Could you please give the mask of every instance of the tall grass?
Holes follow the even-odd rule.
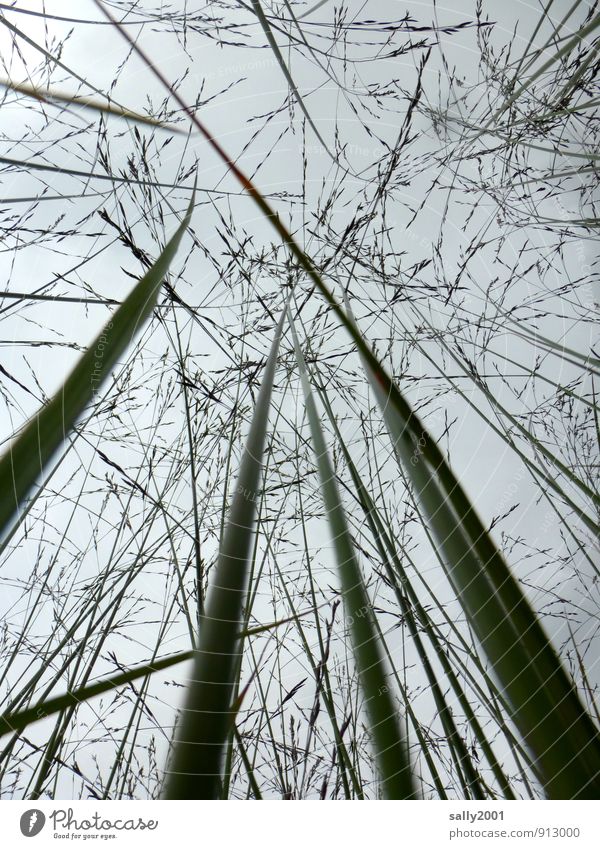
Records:
[[[12,147],[0,161],[36,180],[53,173],[85,184],[69,198],[92,209],[69,228],[50,220],[28,241],[31,215],[41,219],[55,195],[33,188],[10,200],[14,230],[34,249],[80,238],[97,239],[86,223],[101,221],[106,241],[51,279],[6,292],[5,317],[18,322],[37,306],[110,310],[110,318],[50,400],[35,370],[3,368],[6,408],[20,423],[0,462],[2,557],[20,598],[3,634],[2,788],[6,795],[187,798],[276,797],[596,798],[600,787],[600,751],[587,585],[598,571],[590,541],[598,526],[596,382],[599,362],[579,347],[578,329],[589,321],[591,265],[580,262],[596,222],[594,207],[596,104],[590,100],[599,20],[590,13],[584,21],[540,19],[517,57],[495,37],[480,7],[462,26],[417,27],[351,21],[340,11],[323,42],[292,3],[281,13],[256,2],[226,28],[227,43],[250,22],[287,87],[291,126],[301,140],[299,191],[261,192],[261,164],[255,171],[208,127],[201,109],[134,34],[97,1],[105,17],[87,25],[114,34],[165,100],[147,113],[91,83],[92,97],[5,74],[5,95],[66,130],[64,139],[95,136],[95,160],[64,166]],[[354,131],[377,141],[366,169],[340,140],[343,112],[334,132],[316,120],[288,51],[319,68],[353,117]],[[362,91],[344,75],[349,61],[360,68],[372,38],[382,60],[403,53],[412,59],[411,85],[374,83]],[[484,81],[464,86],[438,39],[470,37],[479,50]],[[136,9],[137,21],[215,38],[215,21]],[[224,169],[228,188],[192,185],[198,139]],[[42,68],[87,80],[3,15],[9,35],[42,56]],[[446,186],[436,241],[418,235],[427,207],[439,186]],[[252,237],[231,205],[251,202],[260,215]],[[103,254],[113,276],[137,278],[126,298],[107,286]],[[399,122],[387,139],[373,119],[380,109],[392,110]],[[514,475],[508,485],[502,468],[466,434],[501,452]],[[134,148],[124,168],[111,161],[124,131]],[[451,243],[460,204],[467,207],[460,257]],[[162,174],[166,144],[180,143],[176,173]],[[270,131],[275,112],[264,115],[242,152]],[[573,126],[586,128],[578,151],[564,141]],[[357,53],[339,65],[335,50],[342,42]],[[211,288],[193,278],[206,267],[216,276]],[[327,170],[316,194],[309,175],[323,165]],[[552,558],[543,535],[551,528],[559,548]],[[531,501],[529,513],[515,500],[521,489]],[[93,742],[103,753],[89,758],[81,748]],[[465,466],[465,455],[482,465],[482,475]],[[134,257],[142,277],[121,265]],[[89,538],[76,540],[84,515]],[[494,212],[479,224],[484,200]],[[23,554],[37,565],[24,575]],[[183,188],[187,212],[179,218]]]

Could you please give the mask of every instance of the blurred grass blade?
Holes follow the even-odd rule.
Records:
[[[139,679],[191,659],[192,651],[187,651],[137,666],[131,669],[101,680],[95,683],[44,701],[24,710],[6,714],[0,716],[0,736],[22,730],[34,722],[39,721],[64,710],[81,704],[91,699]]]
[[[450,581],[474,631],[482,645],[508,698],[514,720],[535,758],[548,796],[556,799],[597,798],[600,791],[600,736],[591,718],[581,703],[573,684],[561,664],[542,627],[505,562],[434,441],[403,399],[389,392],[369,363],[362,359],[366,374],[381,410],[401,465],[410,480],[428,521]],[[347,313],[352,314],[346,299]]]
[[[310,430],[320,478],[322,495],[337,560],[343,599],[352,640],[359,678],[365,700],[373,746],[382,784],[383,797],[390,799],[403,799],[415,797],[407,751],[401,734],[397,708],[392,699],[388,685],[386,671],[373,620],[374,615],[350,534],[309,381],[305,362],[301,352],[291,316],[289,322],[293,337],[296,360],[301,378]]]
[[[6,79],[0,81],[0,86],[7,89],[48,104],[64,104],[68,106],[81,107],[93,111],[125,119],[154,128],[163,129],[176,134],[185,134],[183,130],[152,118],[126,109],[117,105],[105,104],[88,98],[62,93],[47,89],[41,89],[25,84],[18,84]]]
[[[190,221],[195,199],[194,191],[184,218],[156,261],[136,285],[79,361],[59,391],[27,424],[0,461],[0,488],[4,495],[0,503],[0,534],[4,531],[53,455],[110,372],[155,307],[161,285]]]
[[[320,0],[315,4],[308,10],[299,16],[299,20],[301,20],[306,17],[307,17],[320,8],[328,2],[328,0]]]
[[[244,622],[243,607],[247,589],[248,560],[254,533],[255,505],[260,479],[273,384],[285,310],[277,327],[265,370],[240,466],[237,488],[234,494],[203,616],[200,625],[199,644],[194,653],[194,665],[187,691],[183,711],[174,736],[172,755],[165,774],[166,780],[163,795],[165,799],[214,799],[220,797],[223,756],[235,713],[232,698],[240,651],[240,635]]]

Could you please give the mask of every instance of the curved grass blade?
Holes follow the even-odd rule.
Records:
[[[415,797],[407,751],[401,734],[397,708],[393,702],[387,682],[387,675],[373,620],[374,615],[350,534],[309,381],[305,362],[301,352],[291,316],[289,321],[293,337],[296,360],[300,374],[311,433],[321,484],[321,489],[337,560],[343,599],[349,625],[357,667],[365,702],[384,797],[390,799],[403,799]]]
[[[113,367],[154,309],[161,285],[190,221],[195,199],[194,190],[185,216],[157,260],[136,285],[79,361],[56,395],[29,421],[6,453],[0,460],[0,489],[3,494],[0,504],[0,533],[3,532],[54,454]]]
[[[231,700],[240,658],[240,633],[244,623],[243,606],[247,590],[248,560],[254,533],[255,501],[260,479],[272,390],[285,311],[277,327],[254,412],[240,468],[237,486],[224,532],[212,584],[201,621],[198,647],[194,652],[194,665],[181,718],[175,732],[172,756],[165,772],[166,778],[163,797],[167,799],[214,799],[220,796],[223,757],[236,712]]]

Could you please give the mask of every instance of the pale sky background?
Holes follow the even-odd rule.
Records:
[[[480,231],[488,242],[463,276],[463,309],[490,317],[495,310],[484,295],[493,278],[508,278],[511,265],[523,273],[521,284],[508,292],[504,310],[542,300],[555,314],[542,321],[542,333],[583,353],[597,340],[590,320],[598,298],[595,243],[585,231],[565,238],[562,262],[540,280],[531,251],[520,254],[525,239],[536,246],[541,260],[556,242],[556,234],[535,225],[524,204],[520,227],[499,220],[495,200],[482,198],[474,212],[464,184],[452,192],[452,168],[446,169],[436,190],[429,193],[434,173],[420,171],[419,162],[457,140],[452,121],[440,134],[423,113],[415,117],[416,140],[407,149],[399,173],[405,178],[388,210],[389,240],[400,253],[398,279],[417,262],[433,260],[420,280],[455,279],[472,238]],[[448,418],[457,420],[443,449],[487,523],[515,508],[493,531],[558,646],[570,640],[565,614],[586,656],[591,681],[598,683],[597,583],[581,549],[565,538],[552,510],[518,460],[464,402],[451,394],[424,408],[426,426],[441,436]],[[201,98],[200,118],[263,192],[299,194],[302,188],[302,114],[297,106],[277,112],[265,125],[255,117],[279,109],[289,92],[280,68],[263,44],[265,39],[248,12],[207,6],[201,12],[243,24],[248,46],[221,47],[190,30],[186,43],[163,26],[130,24],[145,50],[188,103]],[[0,220],[3,232],[32,206],[19,201],[48,187],[48,194],[87,196],[42,203],[27,219],[30,243],[17,245],[7,234],[0,257],[4,290],[121,299],[141,269],[129,251],[106,238],[110,230],[93,210],[118,215],[113,195],[95,196],[110,184],[42,171],[4,172],[0,179]],[[3,564],[3,608],[13,629],[27,613],[30,591],[21,584],[23,573],[54,556],[67,521],[69,543],[59,557],[54,603],[48,601],[35,626],[40,636],[50,628],[62,594],[82,592],[109,560],[114,540],[109,527],[120,520],[124,505],[108,495],[107,469],[82,440],[52,479],[44,534],[38,538],[34,524]],[[35,410],[43,391],[49,397],[109,316],[108,307],[47,302],[11,305],[3,314],[0,362],[29,392],[10,385],[11,401],[3,398],[0,414],[4,441]],[[87,81],[87,88],[62,69],[56,68],[50,82],[57,91],[93,96],[92,86],[138,112],[161,102],[166,92],[136,57],[126,58],[127,47],[111,27],[47,20],[2,9],[4,17],[54,56],[59,44],[62,63]],[[335,84],[296,51],[286,58],[320,133],[333,150],[337,130],[355,177],[348,176],[334,208],[338,234],[374,193],[375,164],[399,132],[399,111],[380,109],[369,138]],[[161,357],[171,347],[164,328],[155,319],[136,340],[132,382],[137,386],[118,423],[105,413],[88,427],[92,441],[127,471],[144,468],[148,461],[135,438],[118,432],[132,423],[165,450],[182,438],[180,401],[152,436],[150,431],[170,372],[161,371]],[[256,246],[269,246],[276,238],[248,197],[236,197],[237,185],[205,143],[196,135],[175,137],[161,153],[157,177],[166,184],[197,163],[199,193],[193,221],[195,235],[206,250],[219,256],[227,214]],[[0,114],[0,155],[85,171],[101,172],[95,145],[97,117],[87,112],[47,108],[48,122],[40,117],[40,109],[8,98]],[[482,79],[474,27],[440,35],[423,77],[426,103],[439,111],[458,94],[467,96],[458,113],[465,119],[477,114],[477,90],[465,93]],[[177,293],[215,325],[217,337],[240,326],[239,290],[219,278],[212,263],[198,249],[187,259],[192,241],[188,238],[175,264]],[[505,325],[489,344],[488,361],[510,376],[490,378],[490,389],[516,416],[541,403],[548,390],[542,376],[567,383],[580,372],[556,357],[542,359],[538,376],[517,402],[509,358],[534,364],[538,352]],[[344,81],[354,92],[384,84],[412,92],[421,50],[381,60],[385,40],[362,23],[361,44],[347,47],[355,64]],[[453,27],[474,19],[474,3],[466,0],[450,5],[383,1],[346,5],[352,21],[398,21],[408,12],[419,26]],[[489,39],[501,63],[509,44],[517,57],[525,47],[539,13],[538,3],[483,3],[483,17],[493,22]],[[47,85],[47,76],[35,72],[43,57],[21,38],[16,56],[8,28],[0,27],[1,76],[24,82]],[[132,617],[138,617],[134,640],[125,628],[109,645],[124,666],[145,660],[156,639],[157,622],[132,601]],[[339,169],[307,126],[307,199],[325,198],[339,176]],[[393,316],[405,339],[427,318],[444,331],[452,315],[439,299],[396,305]],[[182,315],[194,364],[210,377],[227,365],[227,354]],[[410,352],[411,382],[402,387],[418,407],[443,380],[424,356]],[[126,166],[137,147],[132,127],[122,120],[108,121],[113,173]],[[419,529],[412,528],[420,571],[457,614],[446,582]],[[313,519],[311,527],[324,586],[336,580],[325,521]],[[172,589],[155,563],[138,581],[136,592],[159,607]],[[312,249],[315,222],[282,196],[273,203]],[[99,13],[93,2],[46,1],[46,13],[98,20]],[[157,685],[153,710],[167,729],[181,690]],[[156,234],[137,210],[132,225],[137,244],[156,257]],[[375,440],[392,499],[400,485],[382,434]],[[164,652],[188,648],[190,639],[182,616],[169,629]],[[363,469],[358,418],[346,411],[342,429]],[[316,47],[334,6],[328,3],[305,20]],[[304,660],[292,647],[281,675],[290,688],[302,677]],[[189,483],[183,478],[170,493],[174,511],[189,518]],[[365,302],[353,302],[361,328],[373,340],[381,339],[385,327],[365,316]],[[424,715],[436,713],[410,656],[411,682]],[[492,156],[461,169],[497,182],[501,170]],[[574,303],[559,292],[567,274],[589,278]],[[562,219],[582,212],[561,204],[546,199],[536,213]],[[93,756],[110,761],[110,754],[85,745],[78,749],[78,763],[93,773]],[[421,343],[446,373],[457,374],[456,364],[441,355],[437,340]],[[330,320],[324,350],[333,353],[349,345]],[[299,422],[304,409],[296,382],[284,409]],[[274,298],[281,281],[260,275],[253,283],[264,296]],[[55,229],[76,232],[40,245],[39,232],[61,217]],[[289,525],[290,548],[281,560],[292,572],[298,565],[293,549],[298,528]],[[173,189],[163,193],[181,215],[190,192]],[[256,612],[268,622],[277,616],[266,590]],[[251,359],[267,353],[269,336],[257,330]],[[490,410],[468,380],[458,381],[482,411]],[[75,736],[95,738],[102,726],[82,724]],[[185,682],[184,665],[157,679]],[[340,297],[344,277],[333,270],[329,282]],[[13,674],[24,674],[33,660],[25,654]],[[370,298],[391,297],[382,286],[373,283]],[[68,799],[71,779],[66,775],[56,791]],[[560,19],[570,4],[555,2],[552,19]],[[399,364],[404,344],[391,350],[392,368]],[[390,646],[401,653],[399,631],[390,632]],[[72,516],[73,494],[83,485],[84,495]],[[530,162],[549,167],[551,158],[540,152]],[[132,519],[137,528],[147,506],[138,504]],[[207,462],[200,484],[208,489],[212,472]],[[166,749],[166,737],[157,740],[159,765]],[[444,68],[454,69],[455,83],[450,91]],[[214,556],[215,536],[206,542],[206,557]],[[305,693],[297,703],[310,709],[312,693]],[[37,741],[44,738],[44,723],[30,733]],[[418,32],[407,38],[435,40],[431,33]],[[39,10],[40,4],[19,1],[19,8]],[[188,2],[168,6],[192,14]],[[175,229],[174,216],[164,223],[167,235]],[[565,444],[565,464],[577,461]],[[99,253],[78,269],[79,261],[95,251]],[[84,466],[94,475],[81,483]],[[587,557],[597,557],[588,538]],[[428,198],[416,219],[413,210]],[[158,146],[170,135],[158,132]],[[171,555],[164,547],[156,560]],[[67,575],[77,567],[75,583]]]

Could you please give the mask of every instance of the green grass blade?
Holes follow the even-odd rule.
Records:
[[[600,788],[600,736],[591,718],[582,705],[572,682],[563,668],[540,623],[435,442],[399,394],[386,391],[382,382],[369,363],[363,360],[365,371],[381,410],[400,462],[414,488],[431,528],[449,579],[509,701],[514,721],[536,759],[548,796],[552,798],[597,798]]]
[[[24,710],[6,714],[0,716],[0,736],[21,731],[34,722],[39,721],[68,708],[74,707],[91,699],[139,679],[191,659],[192,651],[187,651],[137,666],[131,669],[89,685],[44,701]]]
[[[509,781],[500,766],[481,726],[475,715],[458,679],[453,670],[443,645],[439,640],[425,608],[421,604],[396,553],[394,545],[376,506],[363,482],[345,442],[328,399],[325,387],[319,382],[317,388],[332,428],[335,434],[356,489],[356,493],[364,512],[365,518],[378,549],[390,583],[396,595],[401,613],[419,652],[419,657],[427,676],[442,721],[451,721],[448,726],[447,735],[449,743],[459,735],[453,727],[452,715],[445,703],[445,698],[437,682],[426,652],[422,646],[415,616],[421,622],[441,666],[488,761],[506,797],[514,798]],[[458,749],[461,753],[463,762],[470,757],[459,741]],[[469,778],[471,785],[476,784],[476,776],[471,774]],[[423,753],[427,760],[430,752],[421,745]],[[417,722],[413,721],[415,731],[419,734]],[[436,779],[430,763],[429,768]],[[402,592],[406,592],[406,600]]]
[[[162,282],[175,255],[182,237],[189,224],[195,200],[194,191],[185,216],[157,260],[136,285],[79,361],[56,395],[30,420],[0,461],[0,489],[3,495],[0,505],[0,533],[3,532],[52,457],[113,367],[154,309]]]
[[[74,107],[81,107],[93,111],[125,119],[154,128],[167,130],[175,134],[183,134],[184,130],[116,105],[106,104],[85,97],[66,94],[52,90],[38,88],[25,84],[20,84],[0,78],[0,86],[10,90],[45,103],[54,104],[63,104]]]
[[[240,468],[237,486],[224,532],[218,558],[200,627],[199,644],[194,653],[194,667],[188,687],[183,713],[175,732],[172,755],[166,771],[166,779],[163,795],[165,799],[212,799],[220,797],[222,761],[235,714],[232,697],[240,651],[240,635],[244,622],[243,607],[247,589],[248,561],[254,532],[255,500],[259,486],[273,384],[283,323],[284,313],[277,328],[265,370]]]
[[[320,0],[315,4],[308,10],[299,16],[299,21],[307,17],[320,8],[328,2],[328,0]]]
[[[309,381],[306,367],[290,315],[290,325],[294,341],[294,347],[305,399],[306,409],[320,478],[322,495],[329,523],[338,566],[343,597],[359,676],[366,703],[366,708],[384,797],[390,799],[415,798],[411,775],[411,769],[401,732],[396,708],[390,694],[384,662],[373,621],[374,615],[351,538]]]

